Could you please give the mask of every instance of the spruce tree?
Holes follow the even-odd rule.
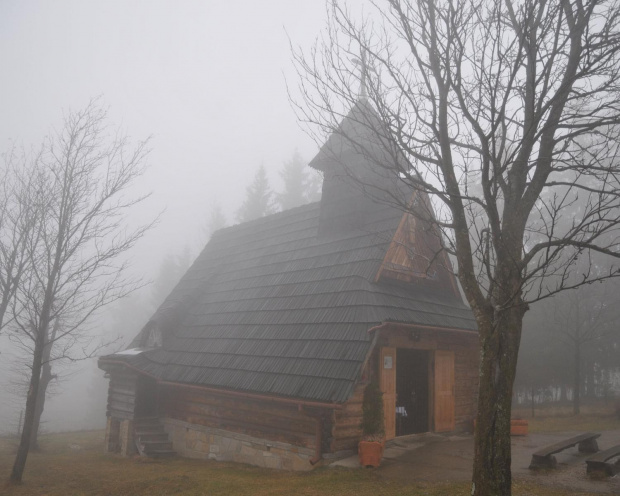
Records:
[[[273,193],[270,186],[265,168],[262,164],[258,169],[251,184],[246,188],[246,198],[237,213],[237,219],[241,222],[245,222],[259,218],[274,213],[273,197]]]
[[[321,177],[319,173],[314,171],[307,166],[298,152],[296,150],[290,160],[285,163],[280,173],[284,185],[284,189],[282,193],[277,194],[277,200],[282,210],[286,210],[292,208],[320,199],[321,187]]]

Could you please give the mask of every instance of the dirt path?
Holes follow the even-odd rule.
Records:
[[[388,479],[406,482],[423,481],[433,482],[466,481],[471,479],[471,469],[473,454],[473,439],[472,435],[460,436],[443,436],[431,434],[399,438],[387,448],[383,463],[377,472]],[[534,472],[528,469],[532,453],[541,447],[575,435],[575,432],[569,433],[533,434],[523,437],[514,437],[512,441],[512,467],[513,477],[517,480],[527,480],[546,485],[578,491],[607,494],[620,494],[620,475],[602,480],[592,480],[586,474],[585,458],[589,455],[578,453],[576,448],[569,449],[556,455],[558,468],[552,471]],[[620,430],[613,431],[601,431],[601,436],[598,440],[599,448],[605,449],[620,443]]]

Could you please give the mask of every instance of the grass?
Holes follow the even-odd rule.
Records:
[[[82,432],[48,434],[41,437],[41,452],[30,454],[23,483],[19,486],[3,486],[10,472],[17,443],[16,439],[0,438],[0,493],[8,496],[97,495],[130,495],[134,496],[183,495],[193,496],[246,495],[288,495],[305,496],[328,495],[383,496],[397,495],[426,496],[467,496],[470,491],[469,483],[420,483],[406,484],[390,480],[383,476],[380,470],[356,470],[320,468],[308,473],[295,473],[263,469],[236,464],[185,459],[181,458],[157,461],[139,458],[128,459],[102,453],[103,431]],[[584,496],[589,493],[567,492],[516,480],[513,491],[514,496],[560,496],[568,494]]]
[[[384,480],[375,472],[370,470],[351,470],[322,468],[309,473],[295,473],[271,470],[229,463],[183,459],[152,461],[139,458],[125,459],[118,456],[102,454],[103,431],[45,435],[41,440],[42,452],[30,455],[23,485],[5,488],[9,495],[149,495],[210,495],[310,495],[421,495],[444,496],[467,493],[467,485],[428,485],[403,485]],[[0,444],[0,477],[7,479],[11,467],[15,441],[1,439]]]
[[[582,405],[580,415],[573,415],[572,404],[567,403],[562,405],[555,404],[537,405],[534,418],[531,414],[531,410],[527,408],[513,409],[513,418],[527,418],[530,432],[594,431],[620,429],[620,419],[616,413],[614,403],[610,402],[606,405],[600,402]]]

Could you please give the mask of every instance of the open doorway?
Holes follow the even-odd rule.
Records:
[[[396,435],[399,436],[429,431],[429,352],[424,350],[398,348],[396,364]]]

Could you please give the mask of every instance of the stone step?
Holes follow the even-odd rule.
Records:
[[[144,443],[148,443],[165,442],[169,440],[168,434],[164,432],[152,433],[145,433],[135,432],[135,436],[140,439]]]
[[[160,458],[171,457],[176,456],[176,452],[171,450],[162,450],[164,449],[160,450],[149,451],[149,452],[145,454],[150,457],[156,458]]]
[[[159,458],[175,456],[176,452],[172,450],[172,445],[160,419],[156,417],[145,417],[134,420],[134,433],[136,444],[141,455],[155,458]]]
[[[137,435],[161,434],[165,434],[164,426],[160,425],[158,426],[134,426],[134,433]]]
[[[163,441],[161,442],[147,442],[143,443],[144,445],[144,451],[148,454],[155,453],[161,451],[172,451],[172,443],[169,441]]]

